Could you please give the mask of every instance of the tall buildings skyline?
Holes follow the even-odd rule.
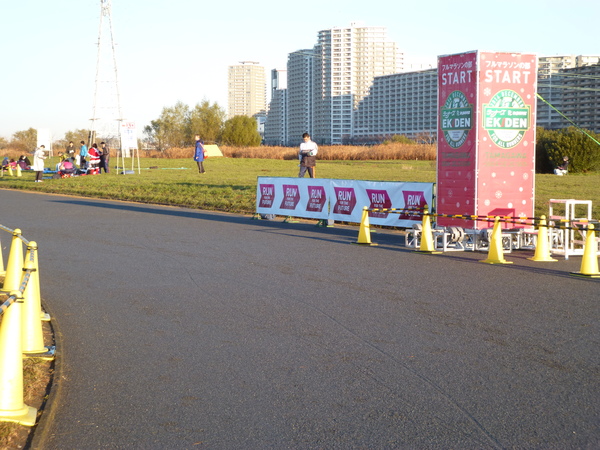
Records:
[[[380,142],[394,135],[402,135],[431,142],[437,138],[437,68],[404,72],[404,55],[399,51],[396,43],[388,40],[385,27],[368,27],[352,22],[349,27],[336,27],[318,32],[317,41],[313,47],[288,53],[287,70],[273,71],[273,79],[270,103],[264,128],[264,144],[295,146],[304,132],[309,132],[317,143],[326,145],[347,144],[371,144]],[[574,124],[600,133],[600,55],[565,55],[561,56],[542,56],[538,58],[538,93],[542,98],[537,101],[537,125],[549,129],[565,128]],[[287,75],[287,88],[280,82]]]

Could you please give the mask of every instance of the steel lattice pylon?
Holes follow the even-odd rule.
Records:
[[[91,126],[90,140],[106,141],[110,148],[120,148],[120,124],[123,119],[121,107],[115,44],[111,13],[111,0],[100,0],[101,9],[99,29],[96,73]],[[107,46],[107,36],[110,40]]]

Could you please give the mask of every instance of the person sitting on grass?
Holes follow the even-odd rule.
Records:
[[[567,174],[568,170],[569,160],[567,156],[563,156],[563,163],[559,166],[555,168],[554,173],[557,175],[562,176]]]
[[[75,168],[73,164],[70,160],[71,159],[64,159],[59,165],[58,172],[60,176],[60,178],[63,178],[72,176],[75,172]]]

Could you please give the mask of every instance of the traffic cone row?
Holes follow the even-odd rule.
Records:
[[[423,212],[422,226],[421,235],[421,239],[419,249],[415,252],[430,254],[439,254],[443,252],[436,251],[431,226],[430,216],[429,215],[427,206],[425,206]]]
[[[5,276],[6,272],[4,264],[3,257],[1,249],[2,248],[1,241],[0,242],[0,276]]]
[[[5,309],[0,326],[0,373],[2,377],[0,384],[0,421],[14,422],[28,426],[35,425],[38,410],[24,404],[23,381],[23,354],[52,360],[54,356],[54,348],[45,347],[43,341],[42,318],[37,250],[37,244],[33,241],[28,244],[25,258],[23,258],[23,243],[20,237],[22,230],[14,229],[2,292],[9,294],[9,300],[14,302]]]
[[[600,278],[600,274],[597,254],[598,244],[595,235],[595,229],[593,224],[589,224],[586,234],[586,238],[584,246],[584,250],[581,267],[579,272],[572,272],[573,275],[595,278]]]
[[[504,257],[502,242],[502,232],[500,224],[500,218],[496,216],[491,238],[490,237],[489,247],[488,258],[480,262],[491,264],[512,264],[512,261],[507,261]]]
[[[368,208],[364,206],[363,210],[360,227],[359,226],[359,231],[358,240],[354,243],[356,244],[373,246],[378,245],[371,242],[370,231],[369,217],[368,212]]]
[[[596,278],[600,278],[599,264],[597,255],[598,251],[598,243],[596,239],[594,224],[589,224],[587,231],[581,267],[579,272],[572,272],[573,275]],[[502,232],[499,217],[496,216],[489,246],[488,257],[480,262],[491,264],[513,264],[504,258],[502,239]],[[538,262],[553,262],[558,261],[551,257],[546,216],[541,216],[538,228],[538,238],[534,256],[527,259]],[[420,246],[417,252],[433,254],[442,252],[436,251],[427,206],[423,212],[423,217]],[[368,208],[364,206],[358,239],[356,244],[371,245],[378,245],[371,242],[368,214]]]
[[[551,257],[549,242],[546,223],[546,218],[543,214],[540,219],[540,223],[538,228],[538,232],[537,243],[534,256],[532,258],[528,258],[529,260],[541,262],[553,262],[558,260]]]

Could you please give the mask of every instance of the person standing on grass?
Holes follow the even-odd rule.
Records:
[[[93,143],[91,147],[88,152],[89,160],[89,166],[88,174],[95,174],[99,173],[100,157],[100,153],[96,143]]]
[[[108,147],[105,142],[101,142],[100,147],[100,173],[104,168],[104,172],[107,173],[109,172],[110,151]]]
[[[198,166],[198,169],[200,174],[204,174],[205,170],[203,166],[203,162],[205,158],[204,153],[204,149],[202,140],[201,140],[199,135],[195,135],[195,142],[196,140],[195,146],[194,161],[196,161]]]
[[[88,149],[84,141],[80,141],[79,163],[79,165],[82,170],[86,168],[86,158],[88,154]]]
[[[303,141],[300,145],[299,155],[300,161],[300,169],[298,177],[304,177],[307,170],[310,178],[316,178],[316,156],[318,152],[318,147],[316,143],[311,140],[309,133],[305,133],[302,135]]]
[[[46,146],[42,145],[34,151],[33,159],[34,157],[33,165],[33,169],[36,174],[35,182],[42,182],[44,167],[44,161],[46,158],[45,151],[45,147]]]

